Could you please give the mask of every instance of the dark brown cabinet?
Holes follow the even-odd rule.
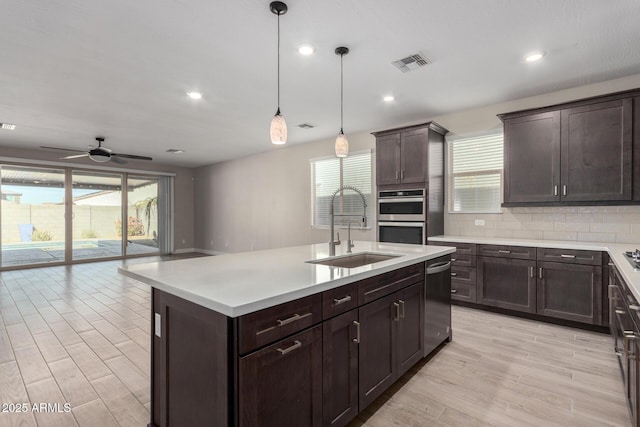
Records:
[[[504,120],[504,202],[555,202],[560,200],[559,186],[560,170],[560,111],[553,111]]]
[[[232,318],[154,288],[152,293],[155,331],[152,340],[152,383],[151,426],[184,425],[257,426],[344,426],[424,356],[425,263],[421,262],[309,296]]]
[[[344,426],[358,414],[358,362],[360,334],[357,310],[352,310],[322,323],[323,325],[323,426],[339,427]]]
[[[542,315],[596,325],[600,325],[602,321],[602,267],[598,266],[547,262],[538,262],[537,298],[537,312]]]
[[[507,309],[532,313],[536,313],[536,283],[535,272],[536,264],[535,260],[517,259],[479,256],[477,262],[477,303]]]
[[[584,201],[631,200],[632,192],[632,99],[618,100],[571,108],[562,110],[561,166],[562,201]]]
[[[472,303],[476,303],[476,257],[477,245],[474,243],[450,242],[430,241],[429,244],[443,246],[449,246],[456,247],[456,252],[451,255],[451,299],[455,301],[462,301]]]
[[[419,188],[429,181],[430,158],[429,160],[430,145],[437,144],[443,146],[445,129],[433,122],[372,133],[376,136],[376,181],[378,186],[415,184]],[[438,167],[433,167],[442,173],[442,165]],[[442,163],[442,156],[438,156],[438,161]]]
[[[500,115],[504,125],[504,206],[581,204],[592,202],[602,203],[632,201],[634,189],[634,179],[640,182],[640,173],[633,172],[633,99],[627,93],[549,107]],[[640,145],[640,140],[636,140],[636,145]]]
[[[239,369],[239,384],[240,426],[256,426],[260,425],[271,426],[321,426],[322,414],[322,326],[317,326],[241,358]]]

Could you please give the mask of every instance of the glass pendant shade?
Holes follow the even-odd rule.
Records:
[[[339,134],[336,139],[335,146],[335,153],[336,157],[343,158],[348,156],[349,148],[348,141],[342,130]]]
[[[271,122],[270,130],[270,134],[271,140],[274,145],[282,145],[286,143],[287,135],[287,129],[285,120],[278,110]]]

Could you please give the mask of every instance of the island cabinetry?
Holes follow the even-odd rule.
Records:
[[[532,313],[536,313],[536,278],[535,274],[536,262],[536,249],[529,247],[490,245],[479,245],[477,263],[478,267],[477,276],[477,302],[481,304],[508,309]]]
[[[477,245],[473,243],[450,242],[430,241],[429,244],[434,245],[456,247],[456,252],[451,255],[451,299],[457,301],[462,301],[472,303],[477,303],[476,296],[477,252]]]
[[[344,426],[424,356],[424,304],[425,270],[424,261],[339,287],[234,318],[228,317],[154,288],[153,292],[154,330],[152,357],[152,427],[177,425],[264,426]]]
[[[239,390],[240,426],[322,426],[322,326],[316,326],[243,357],[241,357],[239,367]]]
[[[537,253],[538,263],[537,296],[538,314],[595,325],[603,325],[603,320],[602,306],[603,284],[602,252],[594,251],[539,248]]]
[[[359,349],[359,407],[361,411],[372,402],[423,356],[424,334],[423,328],[424,320],[424,281],[410,286],[403,290],[375,301],[359,308],[358,315],[360,324]]]

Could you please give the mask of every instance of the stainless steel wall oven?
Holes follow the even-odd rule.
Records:
[[[383,242],[421,244],[426,244],[426,215],[427,209],[424,189],[410,189],[408,190],[391,190],[379,191],[378,196],[378,241]]]

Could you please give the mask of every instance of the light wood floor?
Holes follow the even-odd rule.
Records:
[[[54,403],[71,405],[71,412],[0,413],[0,426],[146,426],[149,419],[149,330],[150,292],[147,286],[117,274],[121,260],[80,265],[0,272],[0,404],[21,403]],[[609,336],[464,308],[453,307],[454,340],[427,363],[420,363],[349,426],[467,426],[484,425],[507,426],[630,426],[619,369],[613,353]],[[148,258],[129,262],[146,262]]]

